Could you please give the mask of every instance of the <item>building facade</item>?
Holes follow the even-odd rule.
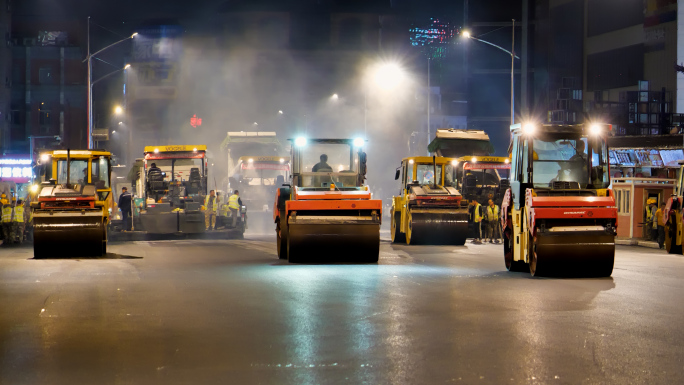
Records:
[[[12,42],[11,35],[11,18],[12,4],[11,0],[0,0],[0,73],[0,145],[5,152],[6,148],[5,144],[9,138],[9,129],[11,114],[11,97],[12,55],[11,46]]]
[[[75,148],[83,148],[87,129],[86,114],[86,102],[85,67],[82,63],[83,53],[80,47],[70,46],[67,40],[45,41],[37,37],[33,38],[14,39],[12,50],[12,78],[11,113],[9,135],[4,147],[6,151],[17,153],[29,153],[30,149],[47,148],[61,146]]]

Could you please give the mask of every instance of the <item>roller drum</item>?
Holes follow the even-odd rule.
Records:
[[[96,215],[84,215],[79,212],[74,214],[68,213],[59,213],[55,215],[34,215],[33,223],[34,249],[34,259],[54,257],[58,258],[73,257],[101,257],[105,251],[106,234],[101,212]]]
[[[428,210],[430,211],[419,211],[411,210],[409,220],[410,244],[452,245],[461,245],[465,244],[468,233],[468,213],[464,211],[462,212]]]
[[[287,255],[290,262],[297,263],[306,262],[311,263],[340,262],[353,262],[376,263],[379,257],[380,237],[380,227],[379,223],[357,224],[328,224],[322,223],[318,224],[312,223],[302,224],[290,223],[288,227],[287,245],[288,249]]]
[[[534,276],[561,276],[584,277],[607,277],[611,275],[613,270],[615,250],[615,236],[605,232],[577,233],[562,233],[558,234],[539,232],[533,237],[530,270]]]

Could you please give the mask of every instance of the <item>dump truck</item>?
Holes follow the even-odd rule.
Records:
[[[78,256],[101,256],[107,253],[107,229],[112,196],[110,184],[110,165],[111,153],[99,150],[71,150],[67,149],[41,153],[36,169],[37,196],[31,203],[33,222],[34,258]]]
[[[464,245],[468,232],[468,211],[454,180],[454,168],[457,164],[456,159],[432,156],[434,157],[411,157],[403,159],[400,167],[396,169],[395,180],[401,180],[401,195],[393,197],[391,221],[391,239],[393,243],[405,242],[410,245],[417,244]]]
[[[616,202],[610,186],[608,150],[605,138],[610,134],[611,126],[603,124],[553,125],[528,123],[511,125],[512,144],[511,187],[506,191],[502,205],[501,225],[503,230],[504,262],[509,271],[529,271],[534,276],[591,276],[606,277],[612,274],[614,261],[617,218]]]
[[[292,169],[290,184],[281,186],[276,193],[274,205],[273,219],[276,226],[278,257],[292,263],[305,262],[339,261],[339,260],[376,263],[379,257],[380,229],[382,214],[382,200],[373,200],[368,186],[364,184],[366,173],[366,155],[363,151],[364,139],[309,139],[301,137],[294,140],[291,151]]]
[[[683,215],[684,175],[684,161],[679,161],[680,167],[678,181],[673,195],[667,201],[663,219],[665,223],[665,241],[664,246],[668,253],[673,254],[682,254],[683,250],[682,246],[683,242]]]

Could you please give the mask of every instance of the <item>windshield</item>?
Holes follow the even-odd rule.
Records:
[[[110,187],[109,174],[109,164],[108,159],[104,157],[93,159],[91,167],[91,182],[96,185],[96,189],[104,189]]]
[[[71,159],[70,163],[69,172],[69,184],[87,184],[87,172],[88,160],[79,160]],[[57,166],[57,184],[67,184],[67,163],[66,159],[63,160],[59,160]]]
[[[358,161],[358,153],[352,150],[352,147],[346,143],[313,143],[299,149],[300,153],[300,162],[297,166],[301,177],[299,183],[301,187],[327,187],[333,182],[338,187],[359,187],[359,179],[357,175]]]
[[[555,134],[553,137],[534,139],[533,181],[534,187],[550,187],[555,181],[578,182],[580,188],[606,188],[609,184],[607,147],[601,139],[590,140],[586,137],[562,137]]]
[[[147,164],[147,171],[148,173],[153,164],[162,171],[164,177],[164,181],[172,181],[172,171],[175,180],[187,181],[190,177],[191,171],[194,167],[202,176],[203,166],[203,159],[189,159],[184,158],[180,159],[165,159],[150,161]]]
[[[289,166],[285,164],[265,163],[255,162],[250,164],[243,163],[241,166],[241,178],[243,183],[247,183],[249,185],[265,185],[272,186],[278,184],[278,179],[281,179],[280,185],[284,182]]]
[[[433,164],[418,164],[416,168],[416,179],[420,185],[432,184],[434,181],[434,169]],[[437,179],[436,177],[437,184],[441,184],[442,165],[438,165],[437,168]]]

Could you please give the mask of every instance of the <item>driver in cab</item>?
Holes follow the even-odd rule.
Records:
[[[320,162],[313,166],[312,172],[331,172],[334,170],[327,163],[328,157],[326,154],[322,154],[321,156],[320,154]]]

